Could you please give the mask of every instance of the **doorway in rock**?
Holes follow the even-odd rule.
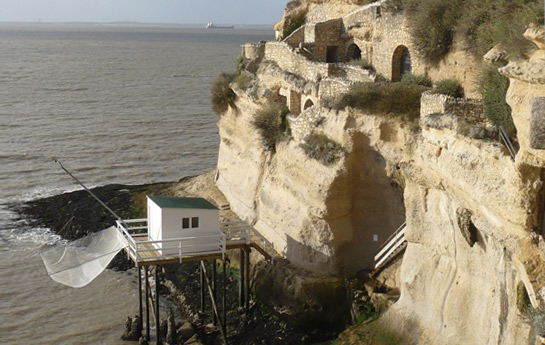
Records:
[[[304,110],[305,110],[313,106],[314,104],[312,100],[310,99],[308,99],[304,104]]]
[[[402,76],[406,74],[412,74],[412,64],[410,52],[406,46],[400,45],[394,51],[392,59],[392,81],[396,82],[401,80]]]
[[[329,63],[335,63],[340,62],[339,47],[337,46],[328,46],[327,49],[327,53],[326,62]]]
[[[352,44],[348,47],[347,52],[347,61],[357,60],[361,60],[362,55],[361,54],[361,50],[356,44]]]

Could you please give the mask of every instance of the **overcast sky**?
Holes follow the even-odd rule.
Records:
[[[0,22],[36,22],[40,20],[44,22],[97,22],[130,21],[149,23],[205,23],[209,22],[231,24],[272,24],[277,22],[281,19],[284,7],[288,0],[0,0]]]

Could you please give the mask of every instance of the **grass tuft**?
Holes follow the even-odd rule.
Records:
[[[275,152],[276,150],[276,143],[281,139],[285,137],[289,137],[289,125],[285,124],[287,123],[286,117],[289,111],[277,103],[269,103],[257,112],[252,122],[253,127],[257,130],[261,137],[263,146],[265,150]]]
[[[323,134],[317,134],[313,133],[304,138],[304,143],[300,145],[306,155],[310,158],[316,159],[323,164],[327,166],[333,165],[335,163],[339,160],[344,152],[344,150],[341,145],[331,139]]]
[[[449,96],[453,97],[458,98],[464,97],[464,93],[463,89],[461,85],[457,80],[451,79],[445,79],[436,83],[435,88],[439,93]]]

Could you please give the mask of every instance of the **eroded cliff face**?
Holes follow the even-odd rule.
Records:
[[[219,123],[221,140],[218,164],[217,184],[239,216],[251,223],[275,244],[275,249],[295,266],[325,275],[342,275],[373,267],[373,257],[377,249],[400,224],[407,222],[406,239],[408,243],[400,268],[400,298],[381,320],[384,326],[402,334],[409,344],[534,344],[534,335],[517,308],[517,286],[523,284],[534,307],[542,304],[545,297],[545,244],[543,237],[545,144],[543,132],[545,116],[540,98],[545,96],[543,39],[543,30],[527,34],[539,47],[524,60],[510,62],[502,71],[511,81],[507,99],[512,109],[521,148],[514,161],[500,141],[472,139],[464,128],[475,100],[451,99],[431,94],[422,96],[422,109],[418,127],[400,118],[367,113],[349,108],[338,112],[321,106],[322,95],[331,95],[346,89],[346,84],[331,75],[320,75],[316,71],[332,72],[328,64],[291,64],[287,61],[272,61],[278,45],[254,47],[263,51],[246,63],[256,72],[247,90],[232,85],[237,96],[236,107],[223,114]],[[297,115],[288,116],[294,137],[277,143],[276,153],[264,151],[259,134],[251,123],[256,113],[266,102],[286,96],[289,107],[298,106]],[[329,167],[307,156],[300,145],[304,137],[311,133],[322,133],[341,144],[345,152],[339,161]],[[305,96],[315,102],[309,108],[301,107]],[[299,54],[286,46],[284,52],[291,54]],[[320,5],[313,2],[304,3],[310,7]]]

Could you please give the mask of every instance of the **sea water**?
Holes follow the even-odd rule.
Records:
[[[218,73],[235,70],[242,43],[273,39],[273,30],[261,29],[209,30],[202,28],[166,26],[60,25],[0,25],[0,344],[123,344],[120,338],[126,317],[137,313],[137,287],[134,272],[107,271],[85,288],[73,289],[57,284],[48,277],[39,255],[44,246],[62,240],[47,229],[30,228],[8,209],[8,205],[79,188],[52,160],[58,159],[81,180],[89,186],[117,183],[134,184],[174,180],[212,170],[216,167],[219,139],[216,123],[218,118],[210,109],[210,86]]]

